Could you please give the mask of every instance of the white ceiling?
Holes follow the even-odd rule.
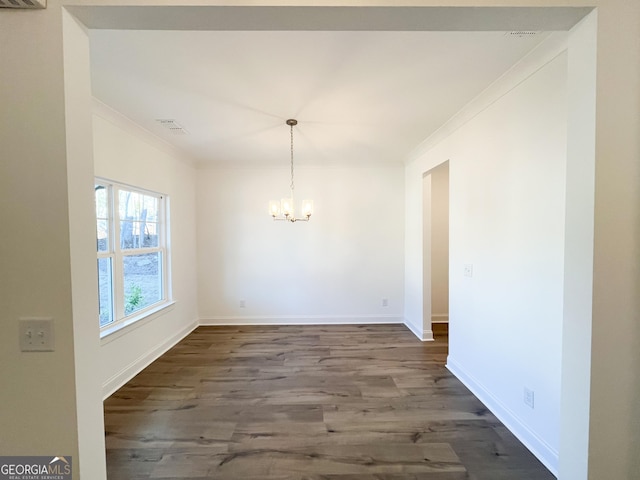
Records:
[[[295,164],[361,164],[401,162],[424,140],[469,101],[499,77],[545,38],[547,34],[519,36],[503,32],[293,31],[169,31],[147,30],[91,30],[92,87],[96,98],[183,151],[199,163],[287,165],[289,158],[289,128],[285,124],[286,118],[297,118],[299,123],[295,130]],[[188,135],[173,135],[158,124],[155,119],[174,119],[188,131]]]

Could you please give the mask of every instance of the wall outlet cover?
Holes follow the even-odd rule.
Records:
[[[524,400],[523,398],[525,405],[526,405],[533,409],[534,407],[534,391],[529,389],[525,387],[524,390]]]
[[[473,277],[473,264],[465,264],[464,267],[464,276],[469,277]]]

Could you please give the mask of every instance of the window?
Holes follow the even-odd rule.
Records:
[[[147,313],[168,302],[169,282],[167,265],[168,249],[166,221],[167,197],[160,194],[97,179],[95,183],[95,192],[97,239],[97,264],[99,295],[99,326],[104,329],[120,322],[142,318]]]

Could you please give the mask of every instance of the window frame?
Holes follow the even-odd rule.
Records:
[[[97,227],[99,219],[96,212],[96,249],[97,255],[96,268],[100,259],[111,259],[111,304],[112,320],[100,326],[100,333],[101,337],[111,334],[133,323],[143,319],[174,303],[171,297],[170,251],[169,232],[169,197],[165,194],[126,184],[101,177],[94,177],[94,187],[97,192],[97,186],[103,186],[107,194],[107,231],[108,239],[106,251],[99,251]],[[157,235],[157,246],[147,247],[123,248],[121,244],[121,221],[129,221],[120,218],[120,191],[131,192],[157,198],[157,219],[156,223]],[[161,257],[158,267],[160,271],[159,279],[161,283],[159,300],[126,315],[127,295],[125,291],[125,258],[157,252]],[[98,294],[100,306],[100,285],[98,281]],[[98,311],[98,321],[100,325],[100,311]]]

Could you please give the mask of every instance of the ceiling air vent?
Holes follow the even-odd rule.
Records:
[[[505,32],[505,36],[522,38],[525,37],[530,37],[538,35],[542,32],[538,31],[511,31],[509,32]]]
[[[0,0],[0,8],[6,8],[29,9],[42,9],[46,8],[46,0]]]
[[[157,119],[156,121],[162,126],[170,131],[173,135],[186,135],[188,132],[179,124],[175,120],[171,119]]]

